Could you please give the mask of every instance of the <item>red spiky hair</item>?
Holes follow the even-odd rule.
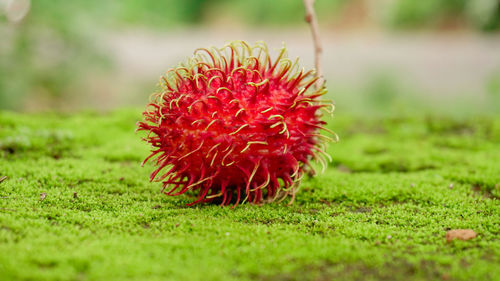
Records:
[[[161,181],[163,185],[163,192],[168,195],[179,195],[189,191],[198,191],[197,199],[189,205],[217,200],[222,206],[234,202],[236,206],[243,197],[250,202],[259,203],[285,197],[290,194],[293,199],[305,168],[311,168],[310,162],[313,158],[325,165],[324,139],[328,138],[318,133],[325,123],[320,118],[320,108],[333,109],[333,104],[317,99],[327,92],[323,85],[317,90],[312,89],[318,78],[313,78],[313,71],[297,70],[298,66],[286,57],[286,48],[281,49],[278,58],[272,62],[266,44],[260,43],[252,47],[241,41],[228,44],[225,48],[198,49],[188,62],[170,70],[162,77],[161,92],[153,94],[151,101],[143,115],[144,122],[138,122],[138,130],[149,131],[144,140],[153,146],[152,154],[142,164],[155,156],[157,168],[150,176],[150,180]]]

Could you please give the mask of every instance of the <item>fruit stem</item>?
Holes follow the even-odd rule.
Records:
[[[316,89],[320,89],[323,85],[324,81],[321,65],[322,47],[320,38],[318,22],[314,8],[314,4],[315,0],[303,0],[306,12],[305,20],[308,22],[311,28],[314,47],[316,75],[315,75],[318,79],[315,84]]]

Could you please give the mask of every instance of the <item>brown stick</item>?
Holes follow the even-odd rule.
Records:
[[[314,8],[314,4],[315,0],[303,0],[304,6],[305,6],[306,14],[305,20],[309,23],[311,28],[314,46],[315,58],[316,77],[318,77],[315,87],[319,89],[323,86],[324,80],[321,65],[322,46],[321,44],[318,24],[317,19]]]

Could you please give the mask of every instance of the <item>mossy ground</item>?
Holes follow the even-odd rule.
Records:
[[[133,131],[140,114],[139,110],[123,110],[108,114],[84,113],[71,115],[51,114],[28,115],[0,112],[0,178],[7,176],[0,184],[0,280],[388,280],[500,280],[500,117],[491,117],[458,119],[419,116],[363,118],[338,116],[328,125],[340,135],[342,141],[328,148],[334,159],[324,174],[304,179],[294,204],[241,205],[234,209],[212,205],[184,206],[193,199],[185,196],[171,198],[161,194],[159,184],[147,182],[152,166],[140,167],[140,163],[148,153],[148,148]],[[479,234],[474,240],[445,242],[446,230],[469,227]]]

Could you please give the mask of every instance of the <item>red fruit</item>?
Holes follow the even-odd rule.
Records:
[[[234,201],[236,205],[243,199],[256,203],[283,198],[291,193],[293,199],[305,168],[310,167],[310,161],[315,158],[324,164],[323,155],[329,157],[323,150],[323,137],[319,132],[325,122],[320,119],[320,108],[333,108],[332,103],[324,103],[317,98],[326,93],[325,87],[315,91],[312,86],[317,80],[311,71],[297,71],[297,64],[286,58],[286,49],[282,49],[277,59],[272,62],[265,44],[258,44],[252,47],[244,42],[234,42],[221,49],[198,49],[188,62],[170,70],[162,79],[161,92],[155,94],[143,115],[144,122],[138,122],[138,130],[149,131],[145,140],[153,146],[152,153],[143,163],[154,157],[158,168],[150,175],[150,180],[161,181],[163,185],[163,192],[168,195],[179,195],[189,191],[198,191],[197,199],[189,205],[217,200],[222,206]]]

